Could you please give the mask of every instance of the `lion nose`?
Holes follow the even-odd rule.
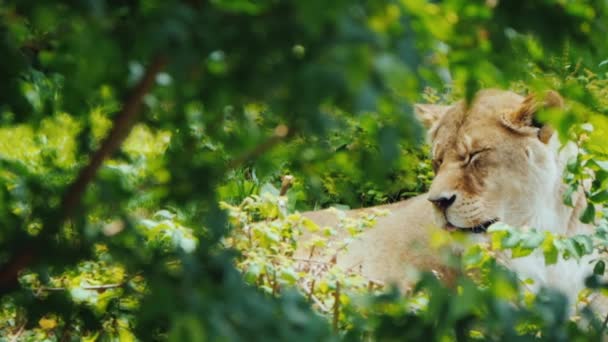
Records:
[[[431,202],[439,209],[443,211],[447,210],[455,201],[456,199],[456,195],[454,194],[439,194],[441,195],[433,196],[429,196],[428,199]]]

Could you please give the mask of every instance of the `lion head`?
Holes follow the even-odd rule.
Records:
[[[560,198],[562,161],[558,157],[558,143],[551,128],[537,123],[535,113],[544,106],[561,107],[564,101],[556,92],[549,92],[542,101],[532,96],[524,97],[513,92],[491,89],[480,91],[468,105],[463,100],[448,106],[432,105],[416,105],[417,116],[428,129],[428,137],[431,144],[433,166],[436,174],[428,193],[428,200],[433,203],[440,226],[450,230],[460,229],[469,232],[483,232],[494,222],[501,221],[514,226],[549,224],[555,223],[556,203],[547,199]]]

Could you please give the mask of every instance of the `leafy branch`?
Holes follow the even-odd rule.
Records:
[[[99,149],[90,156],[89,162],[80,172],[77,178],[68,188],[61,202],[60,218],[55,225],[51,225],[45,235],[56,233],[63,222],[71,217],[79,205],[82,197],[87,187],[93,180],[103,162],[119,148],[130,132],[136,122],[144,96],[150,91],[154,84],[157,74],[168,64],[165,55],[158,55],[153,60],[140,81],[135,87],[125,101],[119,113],[115,116],[111,130],[102,143]],[[31,264],[39,257],[39,243],[45,242],[37,239],[27,239],[19,250],[0,270],[0,294],[8,293],[17,285],[19,272]]]

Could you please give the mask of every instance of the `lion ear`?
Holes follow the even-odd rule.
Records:
[[[417,118],[423,125],[428,130],[432,129],[439,121],[443,116],[449,107],[444,105],[424,104],[414,104],[414,111]]]
[[[534,94],[528,95],[524,100],[521,106],[515,111],[503,114],[501,118],[503,124],[510,129],[515,132],[528,135],[537,135],[540,140],[546,145],[555,131],[547,124],[541,124],[536,119],[536,114],[539,108],[563,108],[564,104],[563,98],[556,91],[548,91],[543,101],[539,102]]]

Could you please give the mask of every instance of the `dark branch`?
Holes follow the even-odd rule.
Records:
[[[89,286],[82,286],[80,287],[85,290],[106,291],[104,290],[119,288],[125,286],[126,283],[117,283],[115,284],[91,285]],[[63,287],[42,287],[38,290],[43,291],[47,291],[51,292],[56,291],[64,291],[68,290],[67,288]]]
[[[119,148],[128,135],[135,123],[139,113],[143,98],[150,90],[154,84],[156,76],[164,67],[166,63],[166,59],[162,56],[158,56],[153,61],[140,81],[134,89],[126,101],[122,109],[116,116],[111,130],[99,149],[93,154],[88,165],[83,168],[76,179],[69,188],[64,197],[62,203],[62,208],[63,218],[66,219],[70,217],[78,206],[87,186],[94,178],[98,170],[101,166],[104,160]]]

